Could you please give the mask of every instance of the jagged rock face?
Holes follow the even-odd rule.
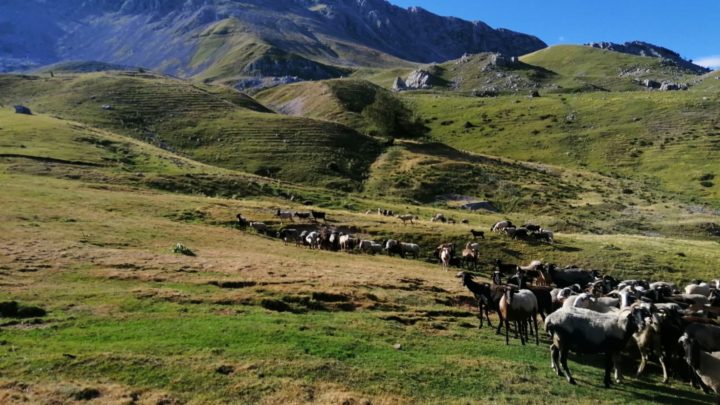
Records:
[[[289,54],[327,65],[364,66],[385,66],[406,61],[426,63],[454,59],[464,54],[485,51],[501,52],[508,55],[520,55],[543,48],[545,44],[535,37],[502,29],[496,30],[483,23],[438,16],[419,8],[403,9],[382,0],[72,0],[3,0],[0,5],[0,69],[9,70],[8,65],[46,64],[66,60],[92,60],[161,69],[169,73],[190,76],[198,74],[213,61],[198,62],[194,59],[199,50],[203,31],[230,18],[237,23],[239,33]],[[309,78],[337,75],[337,72],[319,72],[322,67],[290,66],[296,70],[311,72]],[[306,77],[304,72],[274,71],[270,75]],[[239,73],[253,67],[240,66],[234,74]],[[284,70],[273,61],[268,68]]]
[[[624,53],[641,56],[651,57],[664,59],[670,61],[679,67],[693,71],[699,74],[709,72],[709,69],[696,65],[691,62],[684,59],[677,53],[669,49],[641,41],[633,41],[620,44],[609,42],[599,42],[587,44],[590,47],[609,50]]]
[[[411,72],[405,80],[405,84],[406,88],[411,89],[428,89],[432,87],[432,75],[427,71],[419,69]]]

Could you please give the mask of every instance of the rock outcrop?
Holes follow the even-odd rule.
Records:
[[[711,70],[694,64],[692,62],[681,57],[678,53],[663,47],[640,41],[633,41],[620,44],[609,42],[596,42],[585,45],[595,48],[604,49],[624,53],[641,56],[659,58],[664,60],[681,68],[693,71],[697,74],[707,73]]]

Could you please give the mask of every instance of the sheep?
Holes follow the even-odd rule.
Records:
[[[545,321],[545,329],[552,338],[551,353],[551,363],[558,376],[563,375],[558,362],[562,365],[567,381],[571,384],[577,384],[567,367],[567,356],[569,351],[585,354],[605,353],[605,367],[604,384],[607,389],[611,383],[611,370],[614,365],[616,381],[620,381],[622,377],[619,361],[621,351],[635,332],[644,326],[644,320],[648,312],[645,308],[638,307],[630,308],[619,313],[599,313],[587,309],[571,307],[561,309],[549,315]]]
[[[371,242],[371,250],[372,254],[377,254],[382,253],[383,247],[384,246],[380,243],[375,242]]]
[[[356,246],[356,249],[360,250],[361,252],[368,253],[373,253],[372,247],[373,241],[367,240],[360,240]]]
[[[249,221],[243,217],[239,212],[236,216],[237,220],[237,224],[239,228],[243,229],[247,227],[249,225]]]
[[[711,289],[709,284],[702,282],[700,283],[691,283],[685,287],[685,294],[698,294],[703,296],[708,297]]]
[[[591,310],[599,313],[618,312],[619,309],[611,306],[607,306],[588,293],[583,293],[577,296],[572,296],[567,299],[563,305],[563,307],[571,306],[579,308],[583,308]]]
[[[538,225],[530,223],[525,223],[527,224],[522,225],[522,227],[527,229],[528,231],[533,232],[539,232],[541,229],[542,228]]]
[[[549,264],[547,274],[552,282],[556,283],[556,286],[561,288],[576,284],[583,286],[595,280],[599,274],[595,271],[590,271],[579,269],[568,269],[561,271],[556,269],[555,265]]]
[[[294,222],[293,217],[293,213],[289,211],[282,211],[279,209],[276,210],[275,216],[279,218],[282,225],[284,219],[288,220],[288,219],[292,222]]]
[[[402,221],[404,226],[408,221],[412,224],[414,224],[414,222],[413,221],[418,219],[418,217],[414,215],[409,214],[406,214],[402,215],[397,215],[396,217]]]
[[[250,227],[254,229],[259,233],[266,233],[268,229],[268,227],[265,223],[261,222],[250,222]]]
[[[493,232],[499,232],[503,231],[507,228],[509,227],[513,227],[513,226],[512,222],[508,220],[503,220],[505,221],[500,221],[495,223],[490,229]]]
[[[674,294],[667,298],[670,302],[683,303],[689,305],[706,305],[708,302],[708,297],[700,294]]]
[[[565,301],[571,296],[573,295],[573,290],[567,287],[562,289],[558,288],[555,288],[550,291],[551,301],[552,305],[552,309],[555,310],[563,306]]]
[[[393,239],[389,239],[385,244],[385,249],[388,253],[389,256],[393,256],[394,254],[398,254],[402,257],[400,258],[405,258],[405,254],[398,241]]]
[[[691,337],[685,334],[678,340],[684,350],[684,357],[692,372],[694,378],[696,375],[704,385],[714,391],[716,395],[716,401],[720,404],[720,351],[710,352],[703,350],[697,342]]]
[[[720,290],[720,279],[714,279],[716,280],[712,280],[711,284],[710,282],[711,287],[717,290]]]
[[[299,218],[300,219],[308,220],[311,218],[312,214],[309,212],[295,212],[294,216]]]
[[[538,309],[538,313],[543,321],[544,321],[549,314],[554,311],[551,294],[551,290],[549,287],[537,286],[529,286],[525,288],[531,291],[535,296],[537,301]]]
[[[461,222],[463,224],[469,225],[470,222],[469,219],[462,219]]]
[[[297,246],[298,236],[299,233],[297,229],[293,229],[285,228],[287,229],[283,229],[278,233],[278,237],[282,239],[283,240],[285,245],[287,246],[288,242],[292,240],[293,241],[295,241]]]
[[[510,230],[514,228],[508,228],[506,229],[506,233],[514,240],[522,239],[526,239],[528,236],[528,230],[525,228],[520,227],[522,228],[516,228],[511,233]]]
[[[447,221],[445,216],[441,213],[437,213],[431,218],[431,222],[440,222],[444,223]]]
[[[720,351],[720,326],[698,323],[692,323],[685,328],[685,333],[697,342],[702,350],[709,351]]]
[[[326,214],[325,212],[315,211],[311,210],[311,214],[312,218],[317,222],[320,218],[321,219],[324,221],[322,222],[326,222]]]
[[[554,232],[550,230],[547,230],[542,228],[537,232],[533,233],[533,237],[537,240],[546,241],[544,242],[550,243],[554,243]]]
[[[418,244],[412,243],[406,243],[402,242],[404,243],[400,243],[401,248],[405,256],[411,255],[414,259],[418,259],[420,255],[420,247]]]
[[[471,229],[470,232],[472,235],[474,239],[485,239],[484,235],[484,231],[477,231],[473,229]]]
[[[441,250],[440,254],[440,258],[443,269],[447,272],[450,266],[451,256],[450,248],[444,246]]]
[[[537,326],[537,319],[538,305],[536,297],[531,291],[524,289],[517,291],[513,288],[506,288],[504,294],[499,303],[499,314],[505,325],[505,335],[506,345],[509,345],[509,323],[512,321],[516,323],[516,330],[520,336],[521,344],[524,345],[528,335],[523,336],[524,323],[529,320],[533,321],[529,326],[531,333],[534,325],[534,332],[537,346],[539,343],[539,336]],[[499,324],[498,333],[500,328]]]

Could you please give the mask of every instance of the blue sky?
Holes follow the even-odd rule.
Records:
[[[496,28],[502,27],[535,35],[550,45],[565,43],[578,44],[601,41],[622,42],[634,40],[641,40],[670,48],[686,58],[691,58],[697,63],[720,68],[720,0],[512,0],[495,1],[479,0],[388,0],[392,3],[404,7],[419,6],[437,14],[454,16],[470,20],[480,20]]]

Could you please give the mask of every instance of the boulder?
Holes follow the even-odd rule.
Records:
[[[654,80],[648,79],[646,79],[642,81],[642,84],[644,87],[656,89],[656,88],[660,88],[661,84],[658,82]]]
[[[17,114],[32,115],[32,111],[28,107],[21,105],[16,105],[14,106],[15,110],[16,115]]]
[[[687,84],[677,83],[664,81],[660,86],[659,89],[661,91],[672,91],[683,90],[687,90],[688,88]]]
[[[432,87],[433,81],[432,75],[426,70],[419,69],[410,73],[405,80],[405,84],[406,88],[411,89],[428,89]]]

